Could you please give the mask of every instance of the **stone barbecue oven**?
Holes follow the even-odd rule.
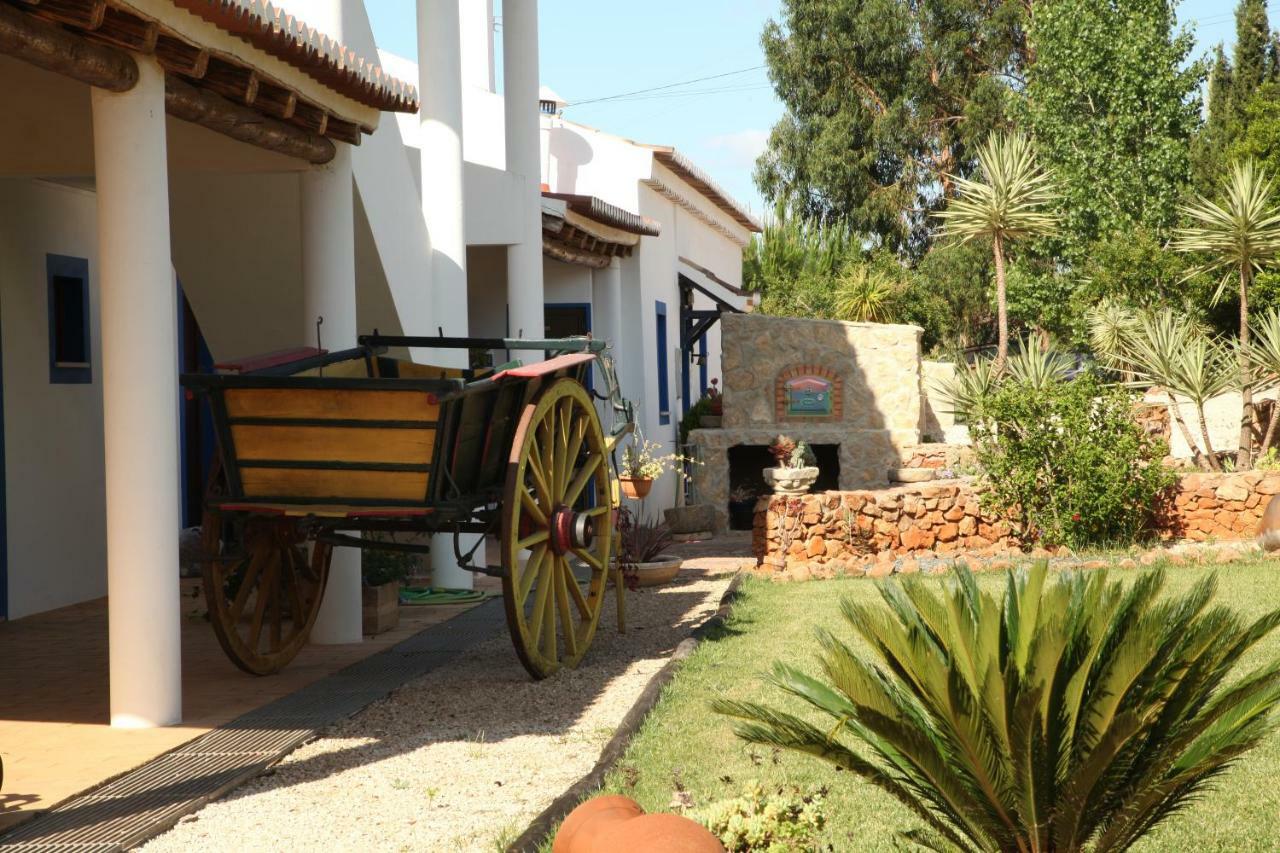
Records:
[[[762,495],[766,490],[758,471],[763,455],[741,449],[766,447],[779,432],[823,448],[822,457],[838,461],[838,482],[823,485],[844,490],[886,487],[890,470],[899,467],[899,449],[919,443],[922,403],[920,329],[913,326],[770,317],[754,314],[722,315],[723,428],[691,431],[689,442],[702,464],[692,472],[695,500],[715,508],[718,530],[727,527],[730,485],[744,485],[753,475]],[[731,458],[756,470],[731,469]],[[831,476],[829,461],[823,466]]]

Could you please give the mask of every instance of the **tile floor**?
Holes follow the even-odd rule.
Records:
[[[182,639],[184,721],[178,726],[146,730],[113,729],[109,724],[107,660],[107,600],[102,599],[0,624],[0,756],[4,764],[3,786],[0,790],[0,830],[4,830],[73,795],[134,768],[246,712],[295,691],[328,674],[467,610],[469,605],[403,607],[399,628],[355,645],[306,647],[283,673],[259,678],[242,673],[224,655],[209,624],[201,617],[183,616]],[[493,588],[495,580],[477,577],[477,588]]]

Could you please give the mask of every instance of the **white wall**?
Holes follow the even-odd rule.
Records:
[[[106,563],[101,365],[94,193],[32,180],[0,180],[0,335],[3,339],[4,442],[7,503],[9,614],[10,619],[106,595]],[[46,254],[60,254],[89,260],[93,383],[89,384],[50,384],[49,377],[48,306]]]

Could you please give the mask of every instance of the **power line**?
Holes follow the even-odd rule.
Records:
[[[614,100],[666,90],[688,85],[747,73],[765,68],[764,63],[751,67],[687,80],[649,88],[575,102],[567,106],[576,106]]]

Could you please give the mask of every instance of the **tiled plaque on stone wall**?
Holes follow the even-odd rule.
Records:
[[[840,379],[833,371],[816,365],[800,365],[784,371],[778,376],[776,392],[776,415],[778,420],[836,420],[841,417],[842,391]]]

